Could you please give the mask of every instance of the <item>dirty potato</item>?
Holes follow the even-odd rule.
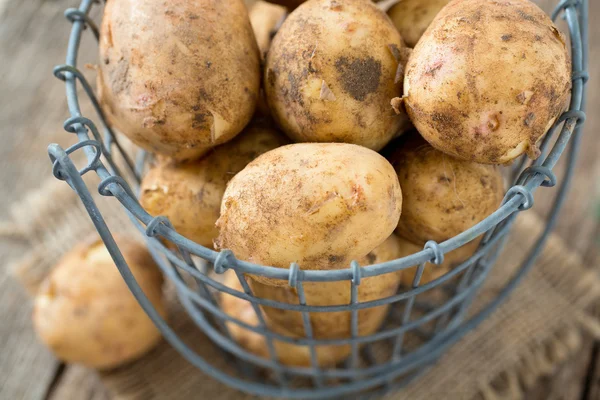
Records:
[[[349,304],[351,299],[351,286],[349,281],[339,281],[337,282],[304,282],[303,287],[306,298],[306,304],[314,306],[329,306]],[[310,313],[310,318],[313,334],[317,338],[346,338],[351,336],[351,312],[318,312]],[[401,281],[401,273],[397,272],[362,279],[358,288],[358,302],[366,302],[385,298],[395,294]],[[249,277],[248,281],[255,296],[285,303],[294,304],[299,304],[299,298],[296,289],[289,286],[276,287],[268,285]],[[270,307],[261,307],[267,317],[275,325],[284,327],[289,331],[297,335],[303,336],[305,332],[301,312],[286,310]],[[361,266],[371,265],[393,260],[401,256],[401,248],[399,238],[395,235],[390,235],[382,244],[358,261]],[[358,335],[368,335],[377,331],[383,322],[388,310],[389,305],[369,308],[358,310]],[[340,264],[338,268],[348,268],[350,263]]]
[[[504,192],[503,176],[498,166],[480,164],[456,159],[432,147],[419,136],[415,134],[408,138],[389,159],[396,170],[403,192],[403,203],[402,214],[397,231],[399,235],[421,246],[429,240],[440,242],[447,240],[471,227],[485,218],[498,208],[503,198]]]
[[[285,7],[280,6],[263,1],[257,1],[250,10],[250,19],[258,45],[260,50],[261,60],[263,64],[275,33],[287,15],[287,11]],[[261,85],[260,93],[257,105],[257,113],[264,116],[270,116],[271,113],[267,103],[264,89]]]
[[[264,59],[270,47],[272,39],[278,24],[285,18],[287,11],[285,8],[265,1],[258,1],[251,7],[249,15],[252,26],[258,45],[262,59]]]
[[[401,37],[387,16],[372,3],[364,0],[310,0],[290,14],[274,38],[266,62],[264,83],[268,103],[274,117],[283,130],[296,142],[342,142],[362,145],[374,150],[379,150],[390,140],[402,132],[408,122],[405,113],[395,114],[389,102],[401,93],[403,68],[398,65],[404,62],[405,54]]]
[[[401,0],[389,9],[388,14],[393,23],[400,33],[407,46],[413,48],[438,13],[451,0]]]
[[[39,337],[54,353],[58,358],[66,362],[79,363],[92,368],[107,369],[116,367],[141,356],[159,342],[161,335],[129,290],[103,243],[99,238],[94,238],[75,247],[57,264],[43,283],[34,300],[33,323]],[[117,238],[117,242],[132,273],[148,299],[163,317],[167,314],[162,290],[163,278],[155,263],[143,245],[126,238]]]
[[[538,141],[550,128],[566,105],[571,87],[571,67],[565,39],[544,12],[528,0],[487,1],[483,0],[454,0],[442,9],[416,46],[408,62],[404,84],[404,103],[413,123],[426,140],[439,150],[462,159],[491,164],[507,163],[525,152],[534,159],[539,156]]]
[[[154,216],[167,216],[176,230],[185,237],[207,247],[212,247],[213,241],[219,234],[215,224],[220,214],[221,200],[228,182],[238,172],[259,155],[287,143],[286,137],[274,129],[269,120],[259,120],[250,124],[243,133],[231,141],[213,149],[201,159],[184,163],[176,163],[171,160],[163,159],[157,161],[142,180],[140,192],[140,202],[147,212]]]
[[[266,339],[263,335],[247,329],[233,322],[227,322],[227,326],[232,338],[248,351],[258,356],[270,359],[271,355],[269,351]],[[311,367],[310,347],[298,345],[274,339],[273,344],[278,361],[285,365],[301,367]],[[221,298],[221,307],[226,314],[252,326],[259,327],[258,317],[250,302],[224,293]],[[331,367],[350,356],[351,349],[349,345],[322,345],[315,347],[317,359],[317,364],[321,367]],[[267,321],[268,329],[275,333],[293,338],[300,338],[304,335],[296,335],[286,330],[284,326],[280,326]],[[241,285],[235,273],[230,270],[225,278],[225,285],[235,290],[242,291]]]
[[[217,249],[231,249],[238,258],[259,264],[287,269],[294,261],[304,269],[320,269],[343,268],[353,259],[362,258],[389,237],[397,224],[400,215],[402,195],[394,169],[384,157],[362,146],[333,143],[307,143],[288,145],[265,153],[252,162],[230,181],[222,201],[220,218],[216,224],[221,234],[215,243]],[[287,282],[255,277],[273,285],[287,285]]]
[[[255,109],[259,93],[260,79],[260,56],[243,0],[157,1],[110,0],[106,4],[101,29],[98,86],[100,103],[111,125],[129,137],[133,142],[147,150],[182,160],[197,158],[212,147],[230,140],[241,131],[249,121]]]

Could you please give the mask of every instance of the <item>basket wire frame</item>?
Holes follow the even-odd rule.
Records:
[[[139,186],[145,158],[142,154],[135,162],[129,158],[108,123],[91,86],[77,67],[78,51],[83,32],[87,27],[98,40],[99,32],[93,20],[88,16],[95,0],[83,0],[79,7],[66,10],[65,15],[72,24],[65,63],[54,68],[54,75],[65,82],[70,117],[64,122],[64,129],[77,135],[77,143],[65,149],[53,143],[48,149],[55,177],[68,183],[79,196],[120,272],[135,297],[169,343],[191,363],[208,375],[240,390],[257,395],[309,399],[355,396],[370,397],[404,386],[422,374],[439,356],[493,312],[510,294],[533,265],[555,224],[570,183],[580,143],[585,109],[588,56],[588,0],[561,0],[551,18],[564,17],[570,30],[573,86],[570,105],[543,139],[540,158],[532,162],[524,155],[513,167],[513,183],[499,209],[470,229],[443,243],[428,242],[422,251],[400,259],[363,267],[353,260],[348,268],[331,271],[304,271],[295,262],[287,269],[257,265],[236,259],[231,250],[217,252],[199,245],[178,234],[165,216],[152,217],[142,208],[114,158],[115,151],[124,159],[125,169],[135,188]],[[114,196],[127,211],[133,224],[147,236],[148,248],[166,277],[174,283],[181,303],[197,326],[233,360],[238,369],[232,372],[218,369],[184,343],[154,308],[132,275],[82,176],[92,170],[102,179],[97,189],[102,196]],[[498,257],[518,213],[533,207],[533,194],[537,188],[554,186],[559,182],[552,170],[565,150],[568,163],[545,228],[516,273],[494,299],[475,315],[465,320],[469,307]],[[358,292],[362,279],[417,267],[412,285],[389,297],[367,302],[358,301]],[[349,281],[350,304],[330,306],[307,306],[303,283]],[[298,293],[299,304],[291,304],[255,297],[245,278],[246,273],[287,281]],[[350,337],[339,339],[318,339],[314,337],[309,313],[334,312],[350,312]],[[482,235],[483,239],[477,253],[456,268],[429,283],[420,284],[424,269],[443,262],[444,254],[460,247]],[[273,333],[267,327],[261,306],[301,312],[305,333],[301,339]],[[258,326],[250,325],[223,313],[216,298],[216,293],[232,295],[250,302],[257,316]],[[227,326],[232,323],[264,336],[270,358],[262,358],[241,348],[231,336]],[[360,336],[358,328],[359,310],[390,304],[390,316],[384,327],[372,335]],[[296,367],[284,365],[278,360],[274,340],[309,347],[311,367]],[[318,366],[316,348],[324,345],[351,345],[351,353],[346,362],[333,369]],[[220,274],[233,269],[244,291],[230,289],[212,277],[204,264],[195,262],[194,257],[199,257],[211,264],[213,272]],[[93,106],[103,129],[103,136],[92,120],[83,116],[79,105],[78,84],[82,87]],[[421,305],[419,295],[436,289],[448,294],[442,302]],[[78,171],[69,156],[78,150],[84,151],[89,163]],[[387,360],[379,361],[372,347],[385,342],[387,346]],[[409,349],[405,344],[408,333],[423,338],[418,346]],[[167,248],[160,239],[165,239],[178,247],[176,251]],[[270,371],[270,377],[258,374],[262,370]]]

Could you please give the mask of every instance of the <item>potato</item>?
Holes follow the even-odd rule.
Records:
[[[349,281],[341,282],[304,282],[303,286],[307,304],[316,306],[341,305],[349,304],[351,299],[351,286]],[[309,314],[314,337],[319,338],[346,338],[351,336],[351,312],[315,312]],[[358,287],[358,302],[364,302],[371,301],[395,295],[401,280],[401,273],[392,273],[363,279]],[[250,276],[249,283],[255,296],[290,304],[300,304],[296,289],[289,286],[274,287],[263,283]],[[271,307],[261,307],[269,320],[275,325],[284,327],[289,331],[300,336],[305,336],[302,316],[301,312],[278,309]],[[376,264],[399,258],[401,253],[399,238],[393,235],[366,256],[358,261],[361,266]],[[368,335],[377,331],[386,317],[389,305],[358,310],[358,335]],[[338,268],[348,268],[350,264],[340,264]]]
[[[409,47],[413,48],[437,14],[451,0],[401,0],[389,9],[388,14],[393,23],[400,33],[405,42]]]
[[[287,143],[285,136],[276,131],[267,120],[253,122],[244,132],[232,141],[215,148],[199,160],[183,163],[175,163],[170,160],[159,160],[149,171],[142,181],[140,192],[140,202],[147,212],[154,216],[167,216],[176,230],[185,237],[207,247],[212,247],[213,241],[219,234],[215,225],[220,213],[221,201],[228,181],[258,155]]]
[[[106,5],[101,28],[100,51],[100,65],[98,69],[98,86],[100,103],[111,125],[125,134],[135,143],[147,150],[182,160],[197,158],[212,147],[230,140],[241,131],[253,115],[259,94],[260,80],[260,56],[243,0],[156,1],[110,0]]]
[[[257,1],[250,10],[249,16],[252,26],[260,51],[261,58],[264,59],[270,47],[273,35],[277,26],[285,17],[287,12],[286,8],[263,1]]]
[[[433,148],[417,135],[413,135],[399,148],[390,159],[396,170],[403,192],[404,198],[402,214],[397,231],[399,235],[421,246],[429,240],[443,242],[466,230],[484,219],[498,208],[504,196],[503,176],[498,166],[486,165],[455,159]]]
[[[76,246],[60,260],[43,283],[34,300],[33,324],[41,341],[52,350],[57,357],[66,362],[80,363],[89,367],[104,369],[113,368],[139,357],[151,349],[159,342],[161,335],[129,290],[101,240],[95,237]],[[145,294],[161,316],[166,317],[166,308],[162,290],[163,278],[153,260],[143,245],[121,236],[117,242],[131,271]]]
[[[349,144],[327,143],[309,143],[284,146],[259,156],[230,181],[223,198],[220,217],[216,224],[221,234],[215,244],[217,249],[231,249],[239,259],[286,269],[294,261],[303,269],[322,269],[345,268],[351,260],[361,258],[384,241],[393,232],[400,215],[402,195],[393,167],[380,155],[364,147]],[[256,277],[269,285],[287,285],[287,281]]]
[[[266,338],[262,335],[244,328],[232,322],[227,322],[227,327],[233,339],[250,352],[264,358],[271,358],[267,345]],[[278,359],[282,364],[290,366],[307,367],[311,366],[310,348],[306,346],[295,345],[290,343],[277,340],[273,340],[273,345]],[[221,308],[225,313],[250,325],[259,326],[258,318],[250,302],[223,293],[221,300]],[[350,355],[351,349],[349,345],[326,345],[315,347],[317,358],[317,364],[321,367],[333,366],[346,358]],[[242,287],[235,273],[231,270],[226,272],[225,285],[235,290],[242,291]],[[282,335],[297,338],[303,337],[303,335],[295,335],[287,331],[284,327],[269,323],[269,330]]]
[[[279,26],[283,21],[287,14],[287,8],[263,1],[257,1],[250,10],[250,19],[260,51],[261,59],[263,63],[272,41],[274,35]],[[265,95],[264,89],[261,86],[257,107],[257,113],[264,116],[270,116],[271,114]]]
[[[475,240],[444,255],[444,262],[439,265],[431,263],[426,264],[421,278],[418,285],[423,285],[432,281],[442,276],[460,265],[475,253],[479,245],[481,238]],[[403,238],[398,237],[398,245],[400,252],[398,258],[408,256],[414,254],[423,250],[423,246],[417,245]],[[417,265],[413,268],[402,271],[401,281],[404,286],[411,287],[417,270]]]
[[[290,14],[274,38],[266,61],[264,85],[269,106],[274,117],[282,129],[296,142],[342,142],[362,145],[374,150],[379,150],[394,137],[401,133],[408,124],[407,116],[393,112],[390,101],[401,93],[402,74],[396,75],[403,56],[403,44],[400,36],[387,16],[373,4],[364,0],[311,0]]]
[[[426,140],[439,150],[462,159],[491,164],[507,163],[526,152],[533,159],[539,156],[538,142],[553,124],[566,105],[571,88],[571,64],[564,38],[544,12],[527,0],[488,1],[484,0],[453,0],[440,12],[416,46],[408,62],[404,84],[404,103],[413,123]]]

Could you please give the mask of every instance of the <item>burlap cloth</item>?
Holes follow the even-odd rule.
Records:
[[[576,351],[580,344],[582,327],[600,339],[600,322],[589,313],[589,307],[600,298],[600,280],[596,271],[585,268],[578,254],[570,252],[558,237],[552,236],[533,270],[512,295],[492,316],[452,348],[421,378],[402,391],[387,396],[391,399],[518,399],[526,388]],[[77,241],[93,232],[94,228],[78,198],[66,183],[50,179],[29,195],[15,203],[11,210],[12,221],[7,223],[11,231],[28,239],[31,251],[13,266],[14,275],[32,293],[55,261]],[[162,344],[138,361],[113,371],[99,374],[107,387],[118,399],[209,399],[213,400],[251,398],[208,377],[188,363],[166,343]],[[479,309],[496,294],[517,267],[543,226],[532,211],[520,215],[503,255],[473,305],[473,310]],[[177,303],[173,300],[170,323],[184,339],[218,367],[231,367],[216,348],[187,318]],[[99,206],[113,232],[137,234],[116,199],[102,197],[95,193]],[[95,176],[86,179],[93,192],[98,182]]]

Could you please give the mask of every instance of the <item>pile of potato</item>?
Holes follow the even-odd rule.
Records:
[[[112,126],[155,156],[141,187],[140,202],[151,215],[166,215],[181,234],[205,246],[232,250],[239,259],[283,269],[297,262],[302,270],[346,269],[354,259],[362,266],[388,261],[420,251],[428,240],[443,242],[483,220],[500,206],[505,190],[500,166],[522,155],[539,156],[538,143],[565,107],[570,94],[570,60],[564,38],[548,17],[529,0],[401,0],[387,8],[367,0],[273,1],[286,7],[259,1],[248,11],[243,0],[108,0],[101,28],[98,86],[100,102]],[[401,284],[413,285],[413,270],[364,279],[358,287],[358,301],[371,301],[393,295]],[[350,282],[304,283],[307,305],[346,305],[350,300]],[[348,338],[351,333],[349,312],[311,313],[313,336],[324,339]],[[286,303],[298,304],[298,291],[286,282],[249,274],[245,277],[256,296]],[[267,325],[275,332],[295,338],[306,336],[300,313],[263,306]],[[441,265],[428,265],[420,284],[436,279],[472,255],[480,242],[476,240],[448,254]],[[260,356],[269,357],[264,337],[229,322],[232,337],[244,348]],[[308,347],[275,341],[275,350],[280,361],[289,365],[310,366]],[[221,304],[227,313],[253,326],[259,323],[249,302],[224,294]],[[389,307],[381,306],[359,310],[359,335],[367,335],[379,330]],[[335,365],[348,356],[349,346],[318,346],[316,355],[320,366]],[[235,273],[227,275],[227,285],[240,289]]]

